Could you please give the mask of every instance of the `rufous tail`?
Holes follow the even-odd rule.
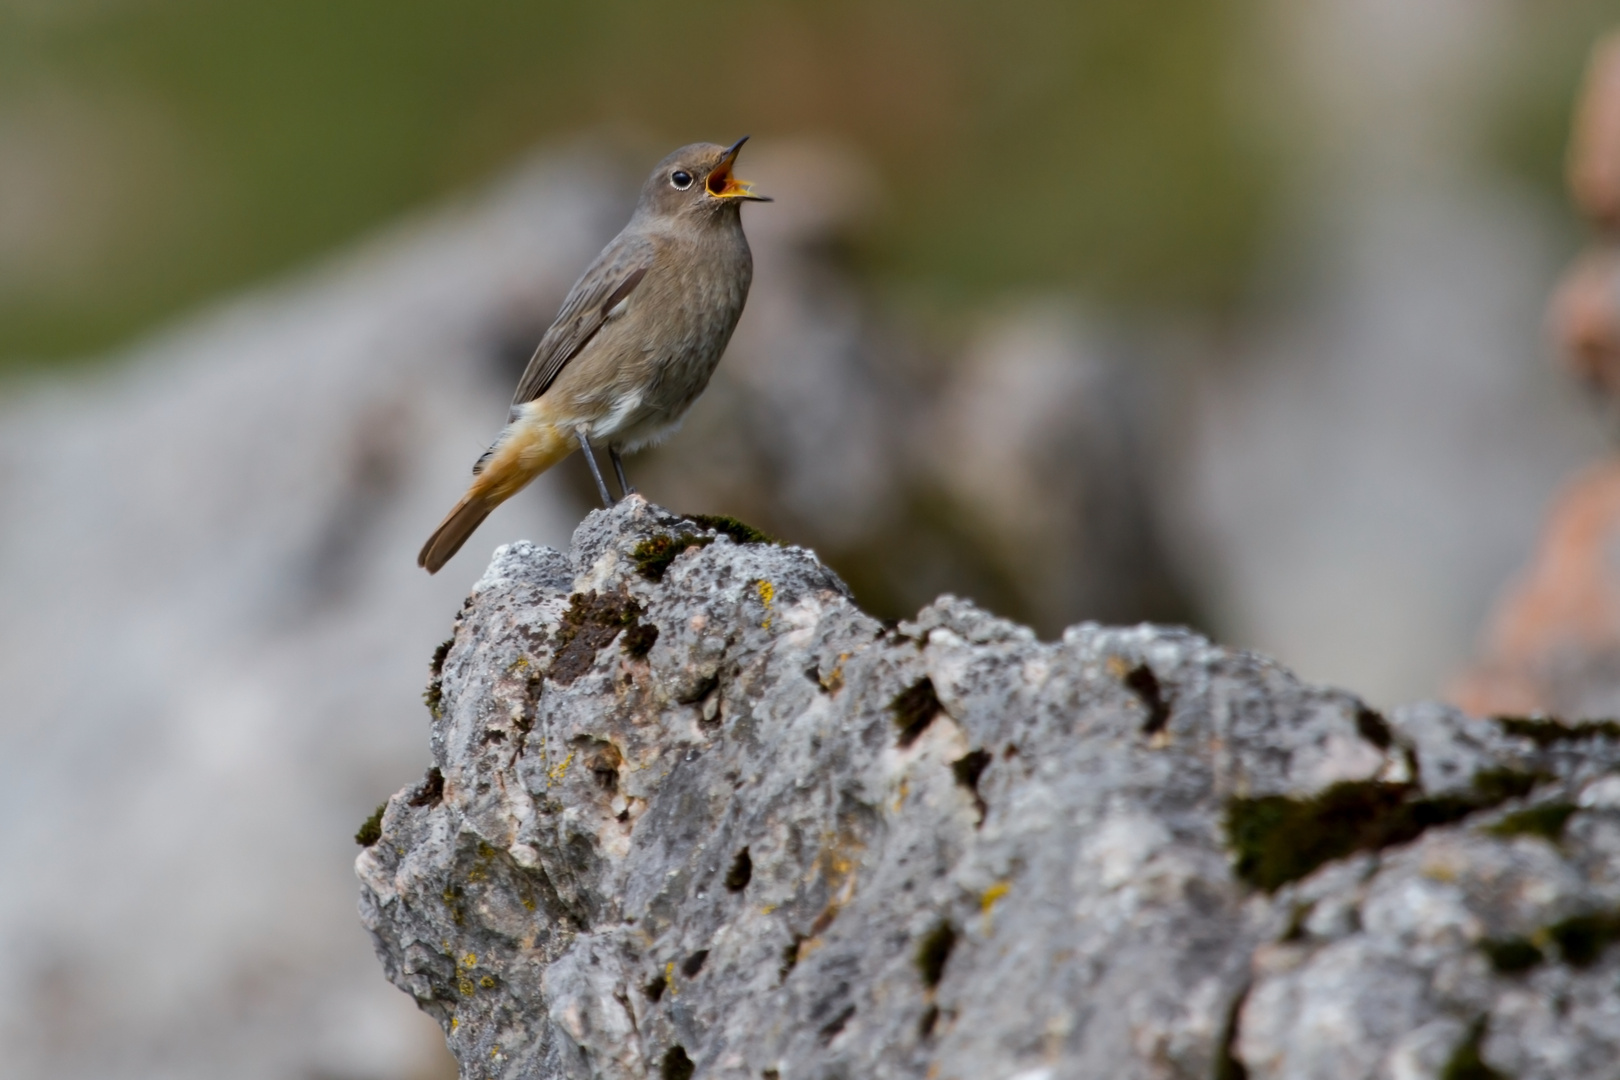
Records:
[[[432,575],[445,565],[493,510],[547,469],[570,454],[574,448],[572,438],[552,425],[521,418],[505,430],[485,458],[467,492],[435,530],[419,553],[418,564]]]

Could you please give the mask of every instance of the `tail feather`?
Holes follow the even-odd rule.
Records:
[[[419,553],[418,564],[432,574],[442,568],[458,551],[477,528],[502,501],[470,493],[461,499],[434,532]]]
[[[470,536],[493,510],[573,450],[572,442],[565,433],[549,423],[519,421],[508,427],[492,448],[479,459],[472,485],[433,533],[419,553],[417,564],[434,574],[455,555]]]

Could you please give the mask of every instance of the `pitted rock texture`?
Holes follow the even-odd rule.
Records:
[[[429,690],[435,772],[389,801],[378,841],[360,855],[361,911],[390,979],[441,1022],[464,1077],[1009,1078],[1356,1078],[1620,1076],[1620,841],[1620,727],[1471,719],[1436,705],[1377,714],[1347,693],[1303,685],[1274,663],[1171,628],[1075,626],[1054,644],[948,596],[896,627],[866,617],[810,551],[736,540],[633,498],[585,520],[568,555],[520,542],[501,549],[462,610]]]

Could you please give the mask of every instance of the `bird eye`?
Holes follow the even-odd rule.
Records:
[[[693,182],[693,177],[687,172],[683,170],[677,170],[671,174],[670,181],[673,186],[681,190],[685,190],[690,187]]]

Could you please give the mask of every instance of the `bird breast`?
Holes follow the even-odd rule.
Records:
[[[731,237],[706,237],[692,246],[698,250],[665,250],[644,284],[630,300],[625,316],[627,322],[633,320],[641,351],[653,367],[650,397],[685,403],[702,391],[725,349],[741,313],[751,281],[752,265],[750,254],[738,228],[734,244]]]
[[[654,264],[638,287],[611,314],[598,336],[564,370],[547,398],[546,413],[566,424],[586,423],[594,440],[605,440],[628,449],[658,441],[669,434],[706,386],[736,326],[751,282],[751,256],[739,226],[728,235],[722,230],[703,230],[721,235],[670,236],[657,246]]]

